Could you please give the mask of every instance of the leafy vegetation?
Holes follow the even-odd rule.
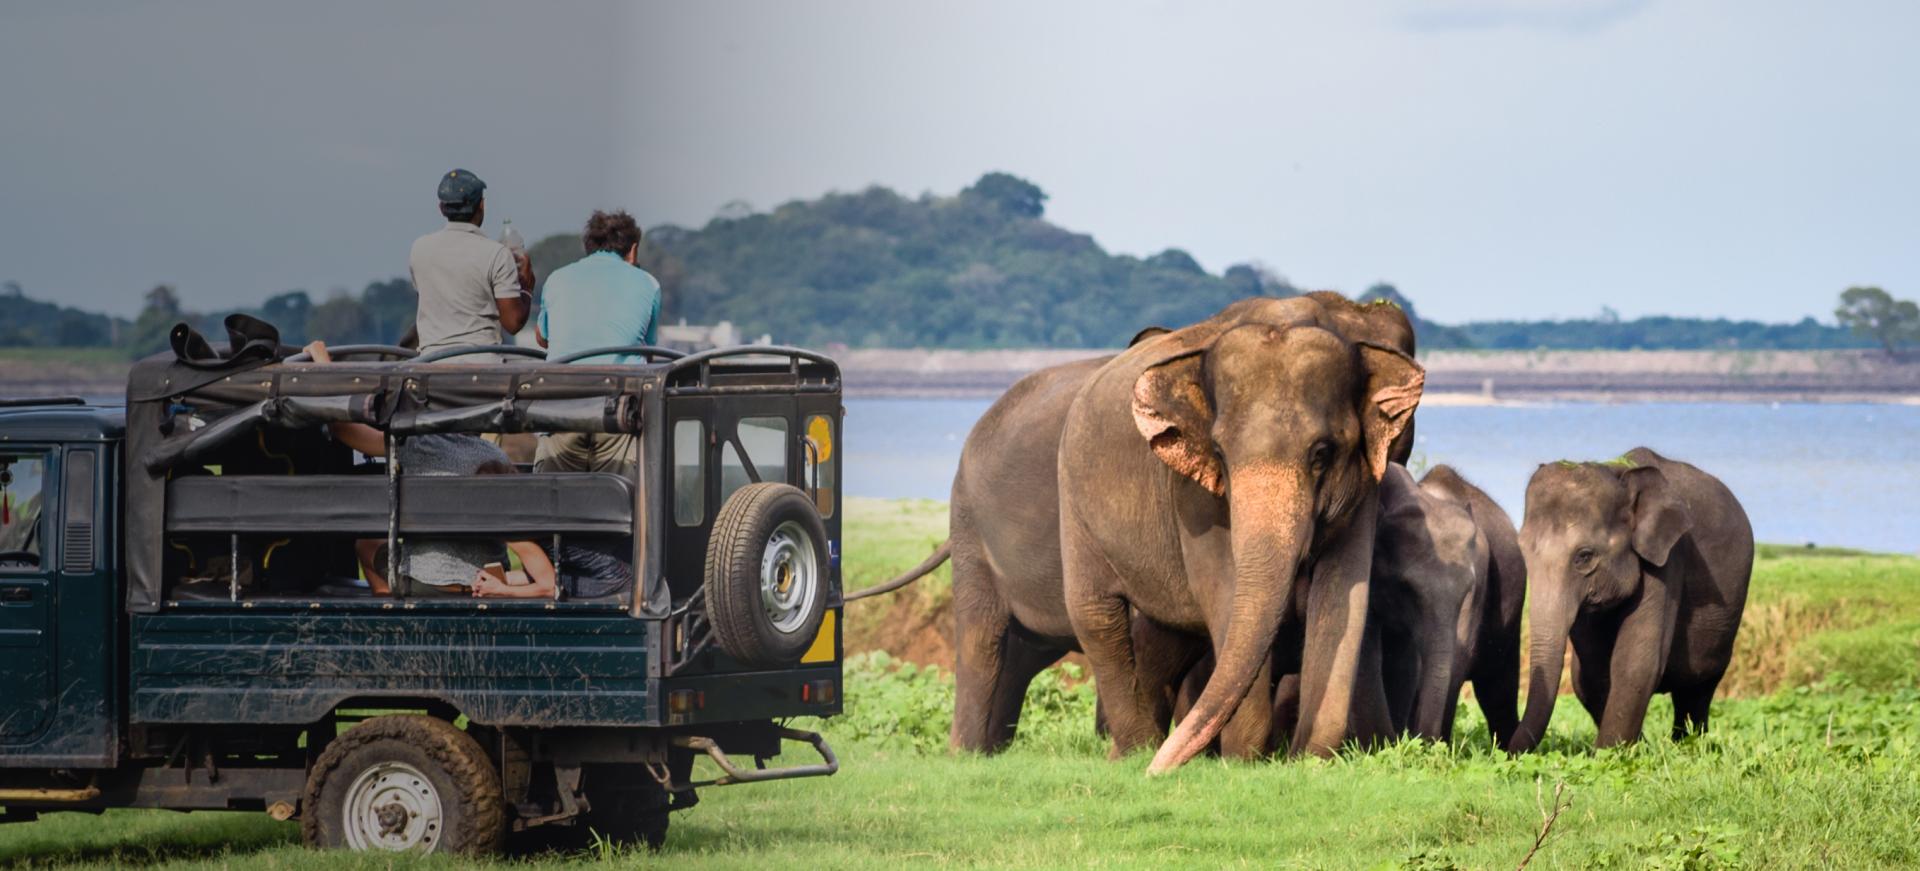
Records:
[[[118,337],[118,330],[125,323],[106,316],[29,298],[19,283],[9,281],[0,286],[0,347],[48,347],[105,346],[114,344]]]
[[[1874,340],[1889,354],[1897,353],[1904,346],[1920,343],[1920,305],[1910,300],[1897,300],[1881,288],[1855,286],[1843,292],[1835,314],[1841,325],[1852,329],[1856,335]]]
[[[1455,746],[1409,743],[1328,760],[1252,763],[1201,760],[1164,779],[1146,780],[1144,755],[1110,763],[1092,729],[1092,687],[1070,663],[1037,678],[1013,749],[997,757],[952,756],[945,749],[952,680],[943,670],[868,651],[847,662],[847,713],[803,726],[824,729],[841,752],[844,769],[834,778],[708,790],[699,806],[677,815],[665,851],[656,855],[603,846],[578,853],[522,855],[496,863],[504,868],[665,867],[697,869],[778,866],[871,869],[929,866],[1166,868],[1207,867],[1437,869],[1514,867],[1530,852],[1549,816],[1554,824],[1527,867],[1695,869],[1912,866],[1920,861],[1911,825],[1920,794],[1920,677],[1920,559],[1767,545],[1762,550],[1728,697],[1715,702],[1712,732],[1675,744],[1666,737],[1671,707],[1657,696],[1640,745],[1594,752],[1594,725],[1572,697],[1563,697],[1542,752],[1515,758],[1495,751],[1477,709],[1463,704]],[[16,867],[358,869],[469,867],[465,862],[310,853],[297,846],[297,826],[256,815],[114,811],[100,819],[72,813],[0,828],[0,864]],[[941,535],[944,511],[938,502],[849,501],[846,532],[849,587],[877,582],[920,561]],[[945,602],[944,576],[929,583],[928,606]]]
[[[733,203],[702,227],[658,226],[646,232],[639,262],[662,282],[665,317],[696,323],[733,322],[747,335],[770,334],[787,343],[879,347],[1116,347],[1147,325],[1179,326],[1204,318],[1237,299],[1298,293],[1285,278],[1257,263],[1237,263],[1214,275],[1177,247],[1143,258],[1106,252],[1090,236],[1059,227],[1044,217],[1048,194],[1028,180],[995,171],[955,195],[907,197],[883,187],[789,202],[764,213]],[[1595,318],[1560,321],[1490,321],[1448,326],[1421,319],[1406,293],[1382,282],[1363,291],[1362,298],[1390,300],[1409,312],[1423,348],[1542,349],[1804,349],[1884,346],[1890,352],[1920,340],[1920,320],[1911,301],[1896,300],[1878,288],[1850,288],[1841,298],[1838,327],[1808,318],[1792,324],[1671,317],[1620,318],[1607,309]],[[135,357],[164,348],[167,328],[184,319],[216,337],[226,311],[192,313],[172,286],[150,290],[142,313],[133,323],[31,299],[12,283],[0,295],[0,345],[118,345]],[[334,342],[394,342],[411,324],[415,294],[405,278],[393,278],[319,300],[305,290],[287,291],[243,311],[276,323],[288,339],[324,338]],[[558,233],[528,248],[538,278],[582,256],[579,235]]]

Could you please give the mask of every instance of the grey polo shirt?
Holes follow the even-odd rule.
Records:
[[[486,236],[477,225],[462,222],[449,222],[446,227],[415,240],[408,259],[412,280],[418,292],[417,326],[422,353],[458,346],[501,344],[503,340],[496,299],[517,297],[521,291],[517,264],[508,247]],[[455,362],[498,362],[471,356]]]

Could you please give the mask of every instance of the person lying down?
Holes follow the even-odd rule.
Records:
[[[413,539],[403,550],[397,587],[407,597],[545,598],[594,599],[617,595],[630,587],[633,580],[630,559],[631,540],[601,546],[565,543],[560,554],[563,571],[559,571],[543,546],[531,541],[493,541],[452,538]],[[471,434],[429,434],[400,440],[398,448],[402,476],[517,474],[518,470],[498,446]],[[386,576],[388,561],[386,542],[378,539],[356,541],[356,555],[373,594],[389,596],[395,587]],[[385,457],[388,445],[382,431],[364,424],[342,422],[328,425],[334,439],[368,457]],[[316,341],[305,348],[316,363],[332,363],[325,343]],[[508,571],[510,551],[523,568]]]

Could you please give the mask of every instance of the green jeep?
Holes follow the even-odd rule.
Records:
[[[310,846],[479,854],[497,851],[510,833],[541,829],[661,844],[670,811],[692,805],[697,787],[834,774],[838,763],[822,736],[785,727],[784,719],[841,711],[840,463],[841,385],[837,364],[809,351],[778,347],[733,348],[688,355],[653,347],[616,349],[649,362],[611,366],[544,359],[538,350],[498,346],[422,356],[380,345],[335,349],[336,363],[318,365],[280,345],[236,341],[230,356],[179,350],[135,365],[123,408],[68,399],[0,400],[0,822],[31,820],[41,813],[127,807],[264,811],[279,820],[298,818]],[[533,540],[557,555],[567,542],[597,543],[631,559],[633,583],[600,598],[487,599],[373,594],[356,559],[356,546],[379,541],[392,567],[421,539]],[[327,425],[361,422],[383,432],[390,450],[427,434],[630,433],[639,444],[631,472],[417,476],[328,438]],[[819,763],[768,768],[787,741],[809,744]],[[481,352],[505,362],[460,361]]]

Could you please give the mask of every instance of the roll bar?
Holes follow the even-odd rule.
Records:
[[[837,369],[837,363],[831,358],[813,351],[791,346],[769,345],[743,345],[711,349],[679,357],[668,368],[669,374],[696,365],[704,366],[714,360],[728,357],[747,356],[774,356],[788,358],[794,367],[802,360],[833,365]]]
[[[651,360],[656,357],[674,361],[685,356],[682,352],[663,347],[651,345],[624,345],[603,347],[588,349],[564,355],[558,358],[550,358],[547,362],[557,364],[565,364],[588,358],[610,355],[644,355]]]
[[[540,349],[517,345],[496,344],[492,345],[464,346],[450,348],[413,357],[412,363],[433,363],[457,357],[481,354],[498,354],[546,360],[546,352]]]

